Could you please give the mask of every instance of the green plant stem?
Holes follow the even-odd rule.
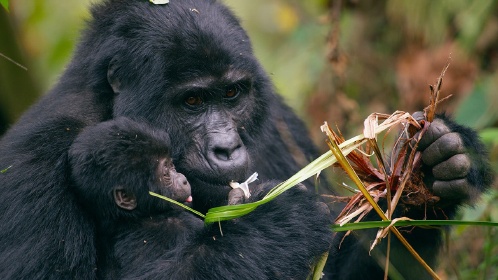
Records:
[[[416,226],[425,227],[452,226],[464,225],[467,226],[479,226],[498,227],[498,222],[472,221],[448,220],[400,220],[393,225],[396,227]],[[362,230],[376,228],[381,228],[389,226],[393,221],[368,221],[366,222],[348,223],[341,226],[337,224],[331,226],[334,231],[338,232],[354,230]]]
[[[329,253],[328,251],[322,255],[315,266],[313,270],[313,273],[312,280],[319,280],[322,278],[323,270],[327,261]]]
[[[205,215],[183,204],[167,197],[163,196],[153,192],[149,191],[150,196],[151,195],[162,199],[177,205],[199,216],[202,218],[205,218]]]

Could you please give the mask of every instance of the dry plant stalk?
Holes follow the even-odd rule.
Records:
[[[387,221],[388,219],[384,212],[380,208],[376,201],[372,197],[369,190],[365,186],[360,178],[344,155],[342,153],[336,140],[333,136],[333,134],[327,124],[322,126],[322,130],[326,132],[330,139],[327,142],[332,152],[337,159],[341,166],[356,184],[364,197],[381,218],[382,220]],[[437,275],[425,262],[411,246],[401,234],[396,227],[391,227],[389,230],[395,234],[400,241],[408,250],[414,257],[435,279],[440,279]],[[367,213],[361,213],[363,214],[359,217],[363,217]],[[387,276],[387,270],[386,272],[386,278]],[[386,267],[388,265],[386,262]]]
[[[376,238],[371,246],[370,251],[384,238],[392,231],[435,279],[440,279],[425,262],[413,249],[401,235],[394,225],[396,221],[410,219],[405,217],[392,220],[392,215],[401,199],[404,205],[429,206],[438,201],[439,197],[435,196],[427,189],[423,183],[420,169],[421,165],[421,156],[417,149],[419,141],[435,117],[436,107],[441,101],[439,95],[442,84],[442,79],[449,65],[448,63],[441,73],[435,86],[430,86],[431,94],[430,105],[424,109],[425,119],[418,122],[408,113],[397,111],[391,115],[376,113],[371,114],[364,122],[364,135],[368,140],[365,150],[374,152],[377,164],[374,166],[366,152],[358,150],[350,153],[343,161],[339,160],[341,166],[361,190],[351,197],[342,211],[336,219],[336,224],[343,225],[349,222],[360,222],[373,208],[382,219],[392,221],[389,227],[379,229]],[[386,163],[376,140],[378,132],[385,130],[389,132],[397,125],[402,127],[401,132],[396,140],[390,156],[390,164]],[[327,124],[321,127],[326,132],[329,138],[327,143],[338,159],[336,146],[344,141],[342,135],[331,130]],[[387,199],[387,208],[384,212],[377,204],[380,199]],[[388,260],[386,260],[386,276],[387,274]],[[344,238],[349,235],[350,231],[345,234]]]
[[[432,122],[434,118],[437,106],[437,104],[441,101],[443,101],[439,99],[440,90],[442,86],[443,77],[449,67],[449,62],[443,69],[437,81],[435,86],[429,85],[431,97],[430,95],[430,102],[429,106],[424,109],[424,114],[425,112],[426,119],[428,122]],[[445,99],[450,97],[451,95],[445,98]]]
[[[364,136],[370,140],[367,145],[367,150],[373,150],[377,158],[377,164],[380,168],[375,167],[365,152],[357,151],[350,153],[347,157],[356,173],[361,180],[372,197],[377,201],[381,198],[386,198],[389,190],[395,194],[389,204],[388,209],[395,209],[407,184],[413,183],[413,180],[408,180],[412,174],[412,169],[414,168],[409,160],[404,160],[407,155],[413,159],[417,151],[410,145],[412,138],[407,136],[412,127],[416,130],[425,130],[409,113],[398,111],[390,115],[375,113],[370,115],[365,121]],[[336,223],[342,225],[349,222],[356,217],[358,222],[372,209],[371,205],[367,204],[363,193],[358,193],[351,197],[349,202],[337,218]],[[396,142],[391,157],[391,163],[387,164],[384,160],[376,141],[377,135],[376,131],[383,130],[388,130],[388,132],[395,126],[402,124],[403,130]],[[420,205],[427,198],[424,191],[422,198],[415,194],[421,192],[414,192],[409,197],[405,197],[405,203]],[[339,143],[344,141],[343,137],[339,134],[331,132],[333,139]],[[384,213],[390,220],[393,210]],[[420,178],[415,183],[421,183]],[[384,121],[379,124],[380,119]],[[413,187],[409,189],[413,192]]]

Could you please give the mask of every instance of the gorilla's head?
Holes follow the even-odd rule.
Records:
[[[80,202],[86,209],[104,223],[115,221],[120,219],[149,217],[158,213],[166,212],[176,208],[175,204],[150,196],[149,191],[165,196],[180,202],[191,202],[191,187],[183,174],[177,172],[169,155],[170,145],[169,136],[164,131],[151,128],[143,123],[138,123],[126,118],[117,118],[87,128],[79,134],[77,139],[73,142],[68,153],[71,167],[71,177],[74,184],[70,185],[71,189],[76,192]]]
[[[242,181],[246,178],[251,165],[251,152],[267,126],[270,104],[275,97],[268,78],[253,54],[248,36],[230,11],[215,0],[192,0],[172,1],[166,5],[155,5],[146,1],[109,0],[93,8],[93,18],[76,54],[79,61],[85,59],[92,90],[101,96],[112,96],[112,117],[124,116],[146,122],[169,133],[172,141],[172,151],[177,169],[186,175],[192,185],[194,197],[213,198],[226,197],[229,180]],[[211,205],[220,203],[214,199]]]

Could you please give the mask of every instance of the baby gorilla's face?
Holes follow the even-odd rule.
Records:
[[[167,158],[159,160],[158,171],[157,169],[159,182],[158,187],[159,193],[176,201],[181,202],[192,202],[191,192],[191,188],[189,183],[186,178],[183,174],[177,172],[173,164],[172,163],[171,159]]]
[[[158,205],[165,205],[167,210],[173,205],[170,203],[165,201],[160,204],[158,204],[160,200],[155,200],[158,198],[153,198],[149,195],[149,191],[151,191],[167,197],[181,203],[188,203],[192,202],[191,189],[190,185],[186,178],[183,174],[177,172],[170,158],[164,158],[157,161],[156,173],[152,180],[149,183],[149,188],[145,189],[136,189],[119,186],[114,188],[113,193],[115,202],[118,207],[128,210],[142,209],[141,211],[148,211],[144,209],[149,209],[159,210],[164,208]],[[154,204],[150,202],[154,200]]]

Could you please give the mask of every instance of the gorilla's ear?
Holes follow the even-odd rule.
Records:
[[[121,82],[119,78],[118,77],[117,72],[119,67],[118,64],[118,60],[116,56],[111,59],[111,60],[108,66],[107,74],[107,78],[108,82],[112,89],[115,94],[119,93],[121,89]]]
[[[134,193],[122,188],[117,188],[113,190],[114,199],[117,206],[127,210],[133,210],[137,207],[137,203],[135,194]]]

